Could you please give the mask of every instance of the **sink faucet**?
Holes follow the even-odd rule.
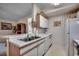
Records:
[[[28,38],[32,36],[32,33],[28,33],[27,35],[27,39]]]

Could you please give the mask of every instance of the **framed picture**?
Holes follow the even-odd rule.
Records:
[[[54,21],[54,27],[62,26],[61,25],[61,21]]]
[[[1,30],[12,30],[12,24],[10,23],[1,22]]]

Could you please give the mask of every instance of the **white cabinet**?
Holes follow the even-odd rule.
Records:
[[[45,38],[44,49],[45,54],[47,52],[49,48],[52,43],[52,37],[51,39],[49,35],[48,37]]]
[[[49,35],[47,38],[47,49],[49,49],[50,42]]]
[[[49,38],[50,40],[50,45],[53,44],[52,38],[53,38],[52,34]]]
[[[44,46],[44,52],[46,53],[49,47],[48,46],[48,38],[46,36]]]
[[[38,46],[30,51],[23,56],[41,56],[45,54],[48,50],[50,46],[52,43],[52,37],[50,36],[48,36],[44,38],[40,41],[38,42],[37,43]],[[31,48],[33,46],[32,44]]]
[[[33,49],[24,55],[25,56],[37,56],[37,48],[35,48]]]
[[[48,36],[48,45],[49,47],[52,43],[52,36]]]
[[[38,56],[42,56],[44,53],[44,42],[38,46]]]
[[[48,20],[42,16],[40,14],[40,27],[44,28],[48,28]]]
[[[48,51],[49,48],[52,43],[52,41],[51,36],[47,36],[46,38],[43,38],[44,42],[38,46],[38,51],[37,49],[38,53],[38,56],[41,56]]]

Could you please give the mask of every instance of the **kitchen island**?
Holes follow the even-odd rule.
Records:
[[[30,41],[22,41],[18,39],[22,39],[28,36],[25,34],[21,35],[18,35],[10,36],[2,36],[8,38],[9,40],[9,55],[12,56],[41,56],[45,54],[48,50],[49,48],[52,44],[52,34],[50,34],[38,35],[41,37]]]

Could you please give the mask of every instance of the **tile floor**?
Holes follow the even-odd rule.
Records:
[[[54,43],[56,44],[54,44],[50,47],[48,51],[45,55],[46,56],[66,56],[65,50],[63,49],[61,45]]]

